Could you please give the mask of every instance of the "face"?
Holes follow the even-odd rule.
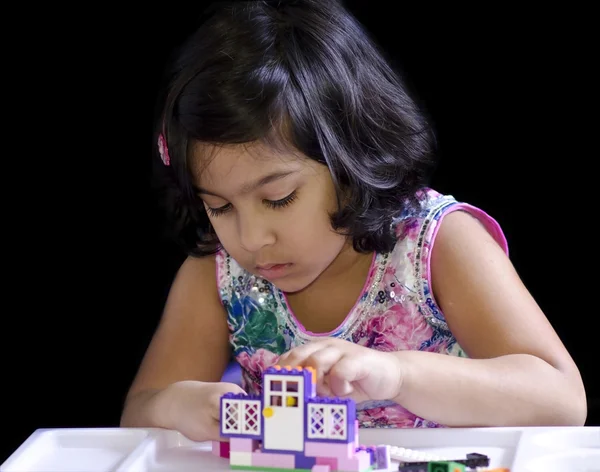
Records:
[[[338,209],[334,185],[327,167],[307,158],[292,154],[282,155],[259,144],[219,148],[210,155],[206,166],[206,148],[199,144],[194,150],[193,171],[195,182],[211,223],[223,247],[245,270],[269,280],[284,291],[293,292],[301,290],[309,285],[332,264],[346,244],[346,238],[334,232],[331,226],[329,214]],[[202,158],[205,164],[201,169]]]

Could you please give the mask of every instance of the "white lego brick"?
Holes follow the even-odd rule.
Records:
[[[252,466],[252,452],[236,452],[230,451],[230,464],[238,466]]]

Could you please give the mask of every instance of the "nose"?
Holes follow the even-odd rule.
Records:
[[[275,241],[275,237],[271,228],[256,214],[249,216],[238,215],[238,227],[240,244],[242,248],[249,252],[257,252],[265,246],[272,245]]]

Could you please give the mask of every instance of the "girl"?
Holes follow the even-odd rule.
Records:
[[[174,428],[194,440],[218,439],[219,396],[243,390],[235,384],[220,382],[232,350],[242,369],[245,392],[260,393],[261,371],[274,364],[312,366],[318,370],[318,394],[353,397],[357,402],[361,427],[404,427],[542,425],[583,425],[586,417],[585,393],[577,367],[511,264],[504,235],[493,218],[477,208],[426,187],[434,152],[432,134],[425,118],[357,21],[334,0],[226,2],[212,9],[206,21],[178,55],[157,134],[162,170],[171,183],[168,195],[177,236],[190,256],[177,273],[160,323],[125,402],[121,426]]]

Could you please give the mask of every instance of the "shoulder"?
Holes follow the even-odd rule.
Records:
[[[218,293],[215,289],[216,281],[216,259],[213,254],[212,256],[194,257],[189,256],[182,263],[173,281],[171,288],[167,307],[173,304],[180,305],[194,305],[201,302],[201,306],[218,305]]]
[[[500,226],[496,220],[482,209],[468,203],[457,200],[453,195],[443,194],[431,188],[425,188],[416,194],[417,205],[406,209],[393,221],[393,226],[397,239],[401,240],[407,238],[418,242],[433,243],[443,220],[450,214],[459,211],[463,214],[468,214],[472,220],[477,221],[484,227],[507,253],[508,247],[506,239]]]
[[[213,287],[216,280],[217,261],[215,255],[206,255],[208,256],[196,257],[188,256],[181,265],[177,273],[175,281],[196,281],[201,279],[203,283],[213,283]]]
[[[515,276],[514,270],[508,256],[508,252],[505,239],[497,224],[492,224],[491,217],[482,217],[472,211],[454,211],[447,214],[436,230],[435,240],[431,244],[428,262],[430,278],[434,291],[439,294],[443,279],[453,278],[457,279],[460,274],[473,276],[479,278],[492,269],[491,264],[497,271],[501,266],[505,276]]]
[[[420,306],[420,311],[432,326],[450,333],[443,307],[438,304],[435,277],[441,274],[437,271],[432,272],[434,264],[439,267],[439,256],[435,262],[432,258],[434,251],[440,256],[447,251],[452,251],[453,241],[469,241],[464,236],[468,232],[468,238],[475,238],[481,244],[491,244],[506,257],[508,253],[508,244],[499,223],[482,209],[468,203],[457,200],[454,196],[440,193],[435,190],[427,188],[417,194],[417,205],[403,211],[393,223],[393,228],[397,241],[390,258],[391,264],[397,278],[410,287]]]
[[[443,222],[451,215],[450,219],[463,221],[468,220],[470,224],[478,223],[479,227],[489,234],[508,255],[508,245],[504,234],[498,222],[482,209],[466,202],[458,201],[454,196],[440,193],[427,187],[417,194],[417,206],[406,209],[393,221],[393,230],[399,243],[408,242],[410,246],[415,245],[421,247],[429,255],[428,251],[434,245]],[[425,263],[429,263],[429,258],[426,258]]]

